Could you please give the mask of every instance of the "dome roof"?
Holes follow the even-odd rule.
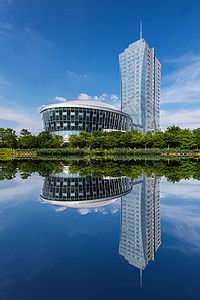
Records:
[[[86,108],[101,109],[108,110],[106,109],[112,110],[116,110],[114,111],[118,110],[113,106],[109,104],[97,101],[79,100],[69,100],[71,101],[60,102],[62,103],[53,104],[45,106],[42,107],[40,111],[41,112],[44,110],[51,108],[62,107],[82,107]]]

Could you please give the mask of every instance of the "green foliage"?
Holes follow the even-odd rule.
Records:
[[[37,138],[34,136],[30,134],[31,135],[24,135],[19,139],[18,144],[20,148],[31,149],[36,148],[37,146]]]
[[[115,177],[119,177],[124,176],[137,178],[143,174],[150,176],[154,174],[158,177],[165,176],[168,181],[175,182],[179,181],[182,179],[188,179],[192,177],[200,181],[200,166],[198,162],[190,159],[184,160],[185,159],[172,161],[164,160],[159,160],[155,161],[147,159],[139,160],[121,161],[109,159],[101,159],[103,158],[86,160],[82,159],[81,160],[77,159],[73,161],[65,160],[58,161],[52,160],[53,161],[45,160],[13,160],[6,162],[0,162],[0,180],[10,180],[15,178],[17,172],[19,172],[22,179],[26,179],[36,172],[43,177],[49,177],[52,173],[59,173],[63,171],[63,165],[69,166],[70,172],[74,174],[79,173],[82,177],[90,174],[94,177],[106,176]],[[44,149],[45,151],[49,151],[49,149]],[[79,149],[78,152],[83,151]]]
[[[23,136],[27,136],[31,135],[31,131],[30,133],[27,129],[23,129],[20,131],[20,135]]]
[[[17,137],[14,130],[10,128],[7,128],[4,133],[3,140],[7,146],[11,148],[12,149],[17,146]]]
[[[200,146],[200,128],[198,128],[193,130],[193,134],[195,139],[195,143],[196,143],[198,149]]]
[[[179,127],[174,125],[167,128],[165,132],[156,132],[153,136],[150,131],[143,135],[136,130],[124,132],[114,130],[109,132],[105,132],[95,131],[91,133],[80,132],[79,136],[75,135],[71,135],[69,138],[69,145],[64,145],[62,136],[54,135],[47,131],[42,131],[36,136],[32,135],[31,132],[26,129],[22,129],[19,137],[17,137],[15,131],[10,128],[5,129],[0,127],[0,148],[10,147],[11,149],[15,148],[26,149],[50,149],[67,148],[89,149],[88,153],[92,150],[98,151],[99,155],[104,153],[100,151],[109,151],[105,154],[111,155],[113,148],[124,149],[138,149],[139,152],[131,152],[134,153],[138,153],[135,155],[149,155],[150,152],[142,152],[141,149],[152,149],[152,156],[157,151],[156,148],[163,149],[167,148],[170,149],[194,149],[200,147],[200,128],[191,131],[188,129],[182,129]],[[126,155],[123,149],[122,152]]]

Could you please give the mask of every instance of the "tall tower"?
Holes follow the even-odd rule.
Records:
[[[160,63],[156,57],[154,48],[150,48],[147,43],[142,37],[142,30],[140,30],[140,39],[137,41],[131,44],[125,49],[123,53],[119,54],[121,89],[121,110],[124,112],[129,114],[133,119],[133,128],[143,133],[150,131],[154,133],[160,130],[160,89],[161,67]]]

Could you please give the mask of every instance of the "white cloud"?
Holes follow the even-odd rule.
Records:
[[[13,86],[11,84],[1,77],[0,78],[0,87],[1,85],[6,86]]]
[[[57,212],[61,212],[67,209],[65,208],[67,207],[59,207],[54,210]]]
[[[161,216],[163,221],[168,222],[162,226],[162,231],[165,230],[169,234],[176,237],[176,241],[173,247],[183,252],[187,253],[196,252],[200,252],[200,220],[199,216],[200,212],[199,199],[199,181],[195,180],[182,180],[175,184],[169,183],[166,179],[162,179],[161,184]]]
[[[78,209],[78,213],[81,215],[85,215],[91,213],[100,213],[104,215],[106,215],[110,213],[112,214],[116,214],[120,209],[121,205],[121,198],[118,198],[113,202],[103,207],[89,208],[91,209],[86,208]]]
[[[78,99],[81,100],[92,100],[92,97],[84,93],[80,93],[82,94],[79,94]]]
[[[85,215],[91,212],[93,210],[89,209],[78,209],[79,214],[81,215]]]
[[[117,95],[113,94],[110,97],[108,94],[104,93],[103,94],[99,96],[95,95],[96,96],[91,96],[87,94],[83,93],[81,93],[80,95],[79,93],[78,99],[81,100],[88,100],[92,101],[90,100],[99,101],[105,101],[109,104],[113,105],[118,109],[120,109],[121,105],[120,106],[120,101]]]
[[[119,211],[119,208],[113,208],[115,209],[111,209],[111,214],[115,214],[116,213]]]
[[[115,102],[119,100],[118,96],[113,94],[111,96],[111,100],[113,100]]]
[[[169,126],[173,125],[173,124],[182,128],[189,128],[191,129],[200,128],[200,118],[199,120],[200,113],[200,109],[187,110],[185,109],[180,110],[176,109],[175,113],[173,110],[173,112],[165,110],[161,110],[161,124],[162,130],[164,130]]]
[[[32,174],[28,179],[24,180],[20,178],[20,174],[18,173],[13,181],[13,185],[8,188],[3,188],[3,184],[2,183],[1,194],[1,198],[0,202],[1,204],[6,203],[6,206],[8,203],[12,203],[12,205],[16,205],[20,202],[26,200],[30,198],[30,194],[35,193],[36,193],[39,197],[42,184],[42,178],[40,177],[36,174]]]
[[[179,244],[179,247],[177,247],[180,251],[187,252],[200,252],[200,220],[199,216],[200,212],[200,207],[196,205],[186,205],[161,205],[161,209],[162,219],[169,222],[170,230],[167,226],[167,232],[177,237],[177,244]]]
[[[18,133],[20,132],[22,128],[26,128],[32,132],[34,134],[35,134],[42,130],[42,124],[40,116],[40,114],[37,109],[30,108],[23,106],[17,105],[14,103],[10,103],[6,105],[5,104],[1,104],[0,115],[0,119],[6,121],[15,122],[16,124],[13,129]]]
[[[164,87],[162,88],[161,99],[161,104],[176,103],[185,103],[189,104],[194,103],[192,104],[200,103],[200,56],[198,55],[187,54],[175,60],[167,61],[173,63],[175,68],[172,72],[163,78],[163,83]]]
[[[162,178],[161,185],[161,198],[169,197],[173,197],[175,196],[182,199],[187,199],[189,194],[191,198],[199,200],[200,200],[199,193],[199,186],[200,184],[198,180],[181,180],[177,183],[175,184],[171,184],[173,183],[169,182],[164,178]]]
[[[88,75],[86,74],[78,74],[69,70],[67,70],[67,73],[69,77],[76,79],[84,79],[88,78]]]
[[[11,24],[6,22],[2,23],[1,21],[0,26],[0,28],[3,29],[7,30],[11,30],[15,27]]]
[[[57,96],[56,95],[55,100],[62,102],[66,102],[68,100],[63,97]]]

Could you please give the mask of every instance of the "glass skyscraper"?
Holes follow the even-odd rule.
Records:
[[[161,68],[161,64],[155,56],[155,52],[154,48],[150,48],[145,40],[141,37],[139,40],[129,45],[129,46],[124,52],[119,55],[121,86],[121,111],[127,113],[133,118],[133,128],[143,133],[150,131],[154,133],[160,130],[160,88]]]

